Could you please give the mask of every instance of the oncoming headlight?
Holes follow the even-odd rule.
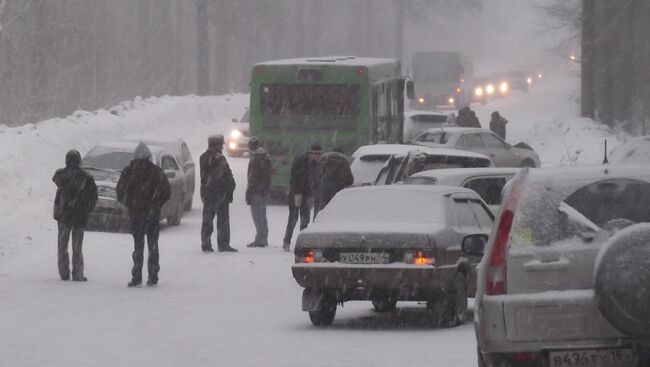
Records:
[[[240,130],[236,129],[235,129],[233,130],[232,130],[230,135],[232,139],[236,139],[240,138],[242,134]]]
[[[504,81],[500,84],[499,89],[501,93],[507,93],[509,89],[509,87],[508,83]]]
[[[425,100],[424,97],[420,97],[418,100],[418,101],[420,104],[424,104]]]
[[[451,106],[452,105],[455,103],[455,99],[453,97],[449,97],[448,102]]]
[[[490,95],[494,93],[495,89],[493,85],[492,84],[488,84],[486,87],[486,91],[488,95]]]
[[[482,87],[477,87],[474,92],[476,96],[480,97],[483,96],[484,92]]]

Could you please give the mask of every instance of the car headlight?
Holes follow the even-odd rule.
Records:
[[[493,94],[495,90],[494,85],[490,84],[489,83],[486,87],[486,91],[488,95],[489,95]]]
[[[235,130],[232,130],[230,135],[232,139],[239,139],[242,135],[241,131],[237,129],[233,129]]]
[[[480,97],[483,96],[484,92],[482,87],[477,87],[474,92],[476,96]]]
[[[228,146],[230,150],[234,150],[237,149],[237,144],[234,142],[230,142],[228,145]]]
[[[499,87],[501,93],[507,93],[509,89],[509,86],[507,82],[502,82]]]
[[[420,104],[424,104],[425,100],[424,97],[420,97],[418,100],[418,101]]]
[[[527,83],[530,84],[532,84],[532,78],[530,77],[527,78]]]
[[[453,97],[449,97],[448,102],[451,106],[452,105],[455,103],[455,99]]]

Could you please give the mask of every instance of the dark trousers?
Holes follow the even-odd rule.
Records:
[[[70,225],[58,222],[58,269],[61,278],[66,280],[70,278],[70,262],[68,248],[69,239],[72,233],[72,277],[75,279],[79,279],[83,277],[84,273],[84,265],[82,248],[84,233],[84,228]]]
[[[158,273],[160,269],[159,260],[159,249],[158,242],[160,226],[159,220],[153,219],[147,219],[145,220],[136,220],[131,223],[132,227],[131,229],[134,240],[134,250],[132,256],[134,264],[132,270],[132,279],[139,284],[142,280],[142,272],[144,255],[145,235],[148,248],[148,260],[147,265],[148,275],[148,279],[154,281],[158,282]]]
[[[203,217],[201,233],[201,241],[203,249],[212,248],[211,236],[214,230],[213,223],[215,215],[217,216],[217,243],[218,249],[228,248],[230,245],[230,235],[229,212],[229,203],[225,202],[218,202],[216,203],[204,203],[203,210]]]
[[[253,193],[250,200],[250,205],[252,218],[256,229],[255,243],[261,245],[268,245],[268,225],[266,212],[267,204],[267,194]]]
[[[299,208],[295,206],[291,199],[289,201],[289,215],[284,240],[283,239],[284,244],[290,243],[292,238],[294,229],[299,217],[300,217],[300,230],[306,229],[310,222],[310,214],[311,210],[307,204],[306,200],[303,200],[302,206]]]

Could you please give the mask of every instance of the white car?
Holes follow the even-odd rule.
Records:
[[[233,118],[232,123],[228,128],[225,136],[226,150],[231,157],[239,157],[249,151],[248,145],[250,137],[249,128],[249,110],[248,109],[240,119]]]
[[[422,132],[431,128],[441,127],[446,124],[451,124],[455,119],[453,113],[437,111],[406,111],[404,114],[404,136],[403,141],[407,142],[413,139]]]

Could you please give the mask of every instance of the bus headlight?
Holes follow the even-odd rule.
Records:
[[[508,83],[504,81],[500,84],[499,89],[501,93],[507,93],[509,89],[509,87]]]
[[[477,97],[479,97],[483,96],[484,92],[482,87],[477,87],[474,92]]]
[[[533,78],[529,77],[527,78],[527,82],[529,85],[532,84],[532,79]]]
[[[236,150],[237,148],[237,144],[234,142],[230,142],[228,145],[229,149],[232,150]]]
[[[418,100],[419,105],[420,104],[424,104],[425,100],[424,97],[420,97]]]
[[[455,99],[453,97],[449,97],[448,101],[450,105],[453,105],[455,103]]]
[[[242,134],[240,130],[236,129],[235,129],[233,130],[232,130],[230,135],[232,139],[238,139],[240,138]]]
[[[494,93],[495,89],[493,85],[492,84],[488,84],[486,87],[486,91],[488,95],[492,95]]]

